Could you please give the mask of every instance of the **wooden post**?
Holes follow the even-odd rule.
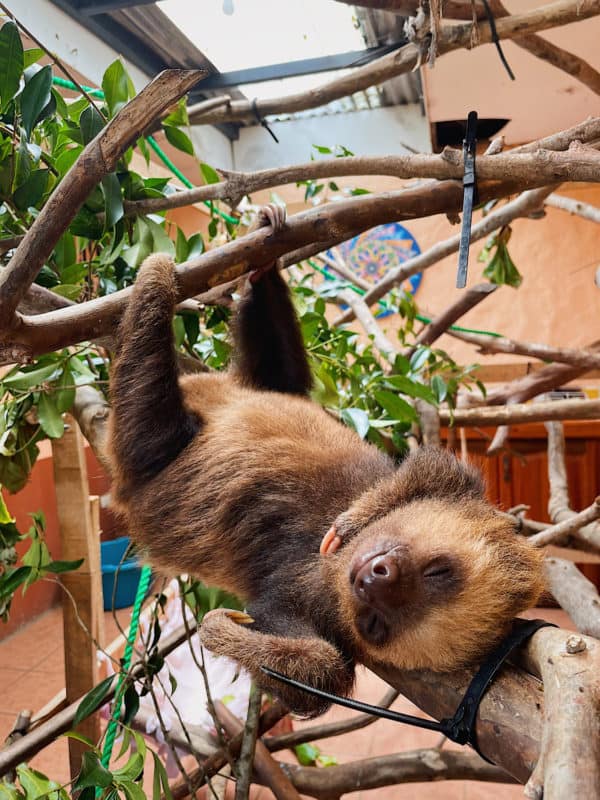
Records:
[[[64,593],[63,609],[66,697],[69,704],[87,693],[98,681],[96,649],[89,632],[95,637],[100,635],[103,622],[98,514],[93,512],[90,497],[83,436],[74,420],[67,416],[67,425],[63,438],[52,441],[55,484],[63,560],[86,559],[76,572],[65,573],[61,578],[69,594]],[[80,772],[82,753],[87,749],[83,743],[70,738],[69,743],[70,773],[73,778]],[[78,726],[78,731],[95,743],[100,737],[99,719],[97,713]]]

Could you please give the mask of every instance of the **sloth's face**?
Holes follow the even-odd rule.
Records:
[[[352,634],[359,653],[365,658],[392,664],[401,669],[429,668],[440,671],[448,671],[477,661],[504,635],[513,616],[534,604],[542,590],[541,554],[515,533],[512,526],[483,501],[467,500],[463,503],[430,500],[413,502],[392,512],[368,526],[334,556],[338,561],[336,586],[342,608],[342,619],[352,619]]]

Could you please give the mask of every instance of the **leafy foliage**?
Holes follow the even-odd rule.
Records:
[[[495,284],[501,285],[505,284],[517,288],[521,285],[523,278],[510,256],[507,245],[512,232],[510,226],[504,226],[490,237],[478,258],[479,261],[487,263],[483,271],[483,276]]]

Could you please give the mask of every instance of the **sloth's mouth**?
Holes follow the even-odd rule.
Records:
[[[373,645],[380,646],[386,643],[390,635],[390,627],[384,617],[378,610],[366,605],[358,610],[356,618],[356,625],[359,633],[363,639]]]

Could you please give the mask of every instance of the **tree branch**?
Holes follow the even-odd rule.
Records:
[[[462,188],[459,182],[435,182],[435,188],[428,184],[395,192],[357,197],[320,207],[289,217],[283,230],[275,235],[267,227],[237,239],[177,267],[180,300],[192,297],[226,280],[239,276],[248,270],[276,260],[287,253],[293,253],[294,258],[311,256],[332,244],[341,242],[374,225],[410,218],[416,218],[459,209],[462,204]],[[4,341],[30,348],[32,354],[48,352],[84,340],[92,340],[114,330],[131,292],[131,287],[82,304],[35,316],[18,316],[13,328],[3,333]],[[507,182],[503,184],[481,184],[480,197],[483,203],[492,197],[516,191],[516,182]]]
[[[596,94],[600,94],[600,73],[587,62],[581,58],[541,37],[533,34],[518,36],[512,39],[517,46],[529,52],[537,58],[547,62],[553,66],[570,75],[590,89]],[[489,0],[489,5],[496,19],[510,16],[510,12],[506,9],[501,0]]]
[[[569,364],[590,370],[600,368],[600,354],[583,349],[553,347],[549,345],[529,342],[520,342],[504,337],[497,337],[451,330],[445,332],[454,338],[464,341],[477,346],[479,352],[483,354],[506,353],[536,358],[542,360]]]
[[[558,558],[549,557],[544,560],[544,571],[548,590],[560,605],[569,615],[580,632],[600,639],[600,596],[596,588],[581,572],[573,562]]]
[[[124,207],[129,215],[138,215],[184,207],[206,200],[223,200],[234,208],[244,196],[269,188],[296,183],[303,180],[314,180],[339,177],[376,175],[406,179],[460,180],[463,174],[463,156],[461,151],[447,147],[441,154],[416,154],[397,156],[352,156],[340,158],[314,160],[309,162],[245,173],[219,170],[226,180],[159,197],[125,202]],[[501,154],[479,156],[477,160],[477,176],[480,181],[494,180],[519,179],[525,186],[567,181],[600,182],[600,153],[592,147],[573,143],[568,150],[537,149],[525,152],[512,150]]]
[[[117,114],[85,148],[67,174],[58,185],[23,238],[5,269],[0,272],[0,330],[6,330],[10,325],[17,307],[61,236],[93,188],[108,174],[114,171],[118,160],[129,146],[134,143],[154,118],[191,88],[206,72],[198,70],[166,70],[160,74]]]
[[[515,403],[504,406],[485,406],[473,408],[440,409],[440,417],[442,424],[451,425],[458,427],[481,427],[539,421],[571,419],[600,419],[600,400],[575,400],[550,401],[542,403],[529,404],[525,403]]]
[[[410,352],[414,351],[416,346],[433,344],[446,330],[471,309],[477,305],[497,290],[498,285],[490,283],[482,283],[474,286],[460,294],[459,298],[444,311],[432,320],[419,334],[416,338],[415,347],[410,348]]]
[[[444,258],[458,251],[460,243],[460,233],[438,243],[428,250],[408,260],[401,265],[388,271],[385,277],[372,287],[362,299],[368,306],[372,306],[394,287],[400,285],[412,275],[430,268]],[[554,190],[555,185],[523,192],[517,198],[494,210],[474,225],[471,230],[471,243],[486,237],[495,230],[508,224],[516,218],[525,216],[541,206],[548,193]],[[337,325],[351,321],[355,315],[349,310],[340,315],[333,323]]]
[[[562,538],[572,534],[581,528],[600,518],[600,497],[597,497],[595,501],[589,507],[567,519],[546,529],[546,530],[529,537],[528,541],[534,545],[540,547],[553,543]]]
[[[551,194],[545,201],[545,205],[566,211],[571,214],[576,215],[593,222],[600,223],[600,208],[594,206],[590,204],[579,201],[572,198],[565,197],[561,195]]]

